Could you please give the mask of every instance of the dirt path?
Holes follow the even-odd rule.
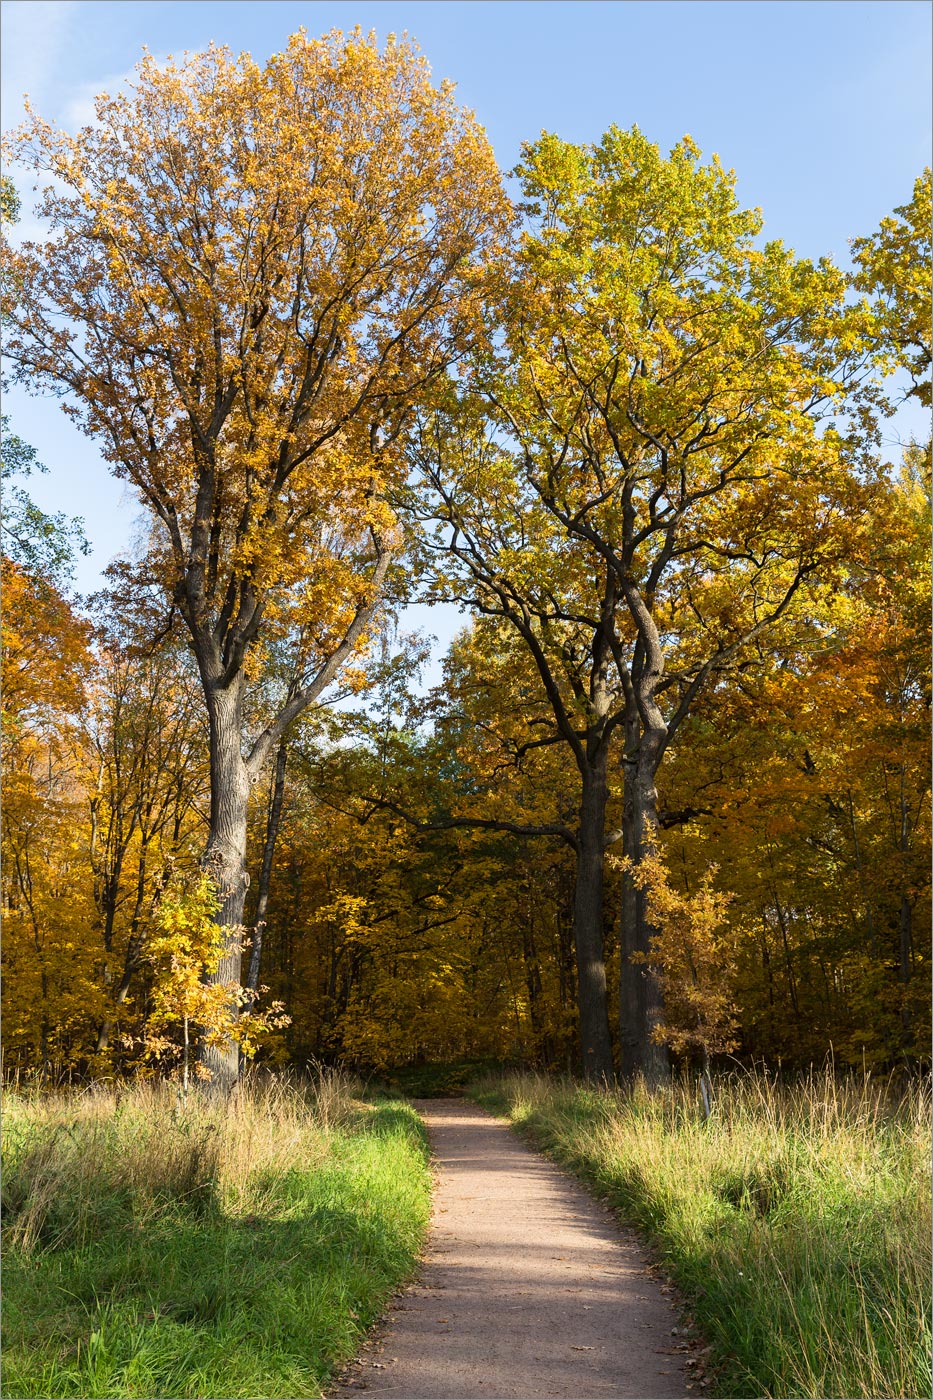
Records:
[[[415,1101],[427,1124],[436,1158],[438,1182],[425,1264],[415,1285],[399,1298],[386,1331],[346,1374],[339,1396],[393,1397],[397,1400],[451,1400],[562,1397],[585,1400],[601,1397],[686,1397],[688,1389],[677,1316],[657,1281],[646,1272],[646,1259],[634,1236],[620,1229],[608,1209],[543,1157],[524,1145],[496,1119],[466,1100]]]

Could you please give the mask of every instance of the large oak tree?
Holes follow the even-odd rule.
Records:
[[[98,98],[96,122],[72,136],[33,116],[13,140],[16,158],[52,179],[39,210],[52,226],[48,240],[7,251],[7,276],[16,288],[6,346],[20,378],[34,388],[66,393],[66,406],[148,507],[156,526],[146,563],[187,625],[200,672],[210,725],[211,821],[205,862],[218,888],[229,947],[215,977],[239,982],[248,795],[289,723],[319,696],[368,633],[392,556],[396,526],[384,490],[403,471],[406,424],[440,372],[461,354],[473,314],[467,276],[502,221],[505,205],[491,148],[472,115],[457,108],[450,84],[433,87],[425,62],[408,43],[390,40],[382,51],[358,31],[315,40],[300,32],[263,67],[218,47],[163,67],[147,56],[127,94]],[[283,706],[255,735],[244,734],[244,686],[262,668],[264,647],[286,635],[294,652],[293,679]],[[237,1069],[233,1043],[206,1056],[216,1080],[229,1083]]]
[[[526,148],[520,170],[529,218],[525,233],[507,259],[492,305],[500,331],[473,365],[453,427],[433,419],[436,447],[419,452],[455,593],[508,620],[529,648],[581,777],[578,887],[591,891],[578,928],[599,963],[606,748],[612,729],[624,735],[625,852],[634,867],[653,854],[659,822],[657,780],[660,763],[699,694],[727,670],[754,664],[763,635],[807,608],[807,583],[852,555],[875,461],[848,421],[856,388],[871,372],[876,320],[866,306],[846,304],[846,277],[826,259],[814,266],[775,242],[760,245],[761,216],[738,205],[733,176],[686,138],[665,158],[639,131],[611,129],[597,146],[578,147],[548,135]],[[661,1001],[644,890],[630,878],[622,906],[621,1069],[656,1079],[664,1074]],[[557,683],[560,659],[570,656],[581,666],[580,685]]]

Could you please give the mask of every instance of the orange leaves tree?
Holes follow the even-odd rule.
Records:
[[[85,687],[93,670],[88,627],[54,585],[25,572],[14,560],[2,558],[3,619],[3,693],[0,711],[4,781],[2,810],[3,1000],[5,1054],[15,1068],[71,1067],[81,1056],[102,1001],[95,983],[95,951],[86,935],[94,910],[87,884],[81,881],[83,846],[80,746],[77,718],[86,701]]]
[[[457,108],[450,85],[432,86],[424,61],[409,44],[390,40],[383,51],[358,32],[313,40],[300,32],[263,67],[218,47],[163,67],[145,57],[128,95],[98,98],[96,123],[72,137],[34,117],[12,139],[16,158],[52,179],[39,210],[52,226],[48,240],[8,252],[8,273],[18,289],[8,334],[8,351],[22,381],[68,393],[68,410],[99,443],[117,475],[132,483],[154,518],[148,565],[188,627],[203,686],[210,728],[211,819],[205,862],[219,892],[218,923],[230,931],[214,979],[239,982],[248,793],[289,723],[318,697],[370,630],[399,534],[384,492],[402,474],[409,414],[462,349],[473,315],[467,276],[504,217],[505,206],[492,151],[471,115]],[[244,688],[273,642],[289,648],[293,670],[279,707],[256,733],[244,733]],[[216,1078],[229,1083],[236,1069],[236,1044],[230,1039],[204,1052]]]
[[[227,951],[225,932],[215,921],[217,900],[210,878],[202,872],[196,880],[185,883],[169,878],[160,896],[155,916],[156,932],[149,942],[146,956],[157,969],[146,1031],[146,1053],[151,1060],[180,1054],[167,1030],[181,1027],[180,1069],[182,1088],[186,1095],[189,1085],[191,1026],[196,1025],[203,1043],[223,1045],[232,1038],[248,1056],[254,1054],[260,1039],[289,1022],[277,1001],[257,1016],[252,1009],[258,992],[240,988],[232,998],[224,985],[209,977]],[[238,1014],[242,1006],[248,1008],[245,1015]]]
[[[769,666],[731,675],[699,701],[670,757],[664,791],[670,806],[694,811],[693,820],[666,834],[666,858],[687,889],[695,889],[710,858],[720,863],[735,898],[726,916],[732,932],[742,1049],[802,1065],[825,1054],[830,1042],[837,1059],[857,1066],[923,1059],[929,1044],[928,948],[915,929],[930,925],[930,688],[929,453],[910,447],[900,477],[880,491],[865,525],[876,543],[869,558],[837,589],[826,588],[811,605],[812,646],[792,657],[776,649]]]
[[[135,1021],[143,998],[130,993],[146,966],[145,948],[170,870],[179,859],[194,868],[205,833],[201,814],[207,807],[207,756],[196,669],[180,637],[170,637],[153,647],[145,617],[122,627],[98,627],[97,663],[81,726],[89,823],[87,851],[101,941],[101,977],[108,996],[97,1036],[96,1053],[102,1056],[114,1042],[115,1029],[125,1045],[126,1020]],[[103,594],[96,600],[101,612],[118,605],[115,596]]]
[[[671,882],[668,870],[656,853],[651,853],[631,870],[632,880],[646,899],[647,916],[654,931],[650,956],[659,963],[665,1010],[665,1025],[656,1027],[654,1033],[679,1054],[699,1054],[707,1093],[709,1092],[709,1054],[726,1053],[736,1048],[735,965],[734,940],[726,926],[726,910],[731,898],[712,887],[718,868],[709,866],[695,892],[679,891]]]

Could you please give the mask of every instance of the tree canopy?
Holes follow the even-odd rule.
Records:
[[[71,135],[31,114],[10,150],[42,182],[46,239],[14,243],[19,194],[4,176],[4,335],[13,375],[32,389],[53,390],[148,509],[149,534],[91,605],[67,601],[68,562],[79,526],[37,510],[9,475],[39,468],[34,452],[4,427],[3,950],[6,1048],[14,1068],[181,1073],[232,1085],[243,1053],[277,1062],[337,1057],[386,1073],[411,1060],[478,1056],[566,1067],[599,1084],[730,1054],[805,1064],[830,1048],[849,1064],[911,1065],[928,1053],[928,952],[915,932],[929,914],[929,442],[887,459],[880,428],[900,388],[929,404],[930,172],[875,233],[854,239],[852,273],[763,239],[761,214],[740,207],[733,175],[686,137],[665,155],[635,126],[580,145],[546,132],[523,148],[511,205],[483,130],[409,43],[355,32],[313,39],[301,31],[263,66],[219,48],[163,64],[145,57],[127,91],[98,98],[95,123]],[[414,682],[425,644],[399,634],[391,616],[415,591],[468,613],[431,692]]]
[[[461,351],[475,314],[470,272],[502,225],[506,209],[492,152],[475,120],[456,106],[450,84],[436,88],[412,44],[390,40],[383,51],[359,32],[313,40],[301,31],[263,67],[218,47],[164,67],[145,57],[129,93],[97,99],[95,124],[72,136],[33,117],[14,139],[17,158],[53,179],[39,208],[53,230],[47,241],[8,250],[7,276],[17,285],[7,341],[15,373],[30,384],[69,390],[68,408],[148,506],[155,525],[144,568],[184,619],[197,657],[211,725],[212,821],[207,862],[219,891],[219,922],[236,931],[243,904],[246,803],[250,787],[290,721],[319,696],[367,634],[398,538],[385,488],[403,475],[405,434],[414,406]],[[270,645],[287,639],[292,674],[280,707],[243,748],[243,687]],[[217,976],[239,980],[235,933]]]

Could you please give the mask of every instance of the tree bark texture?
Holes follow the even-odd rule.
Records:
[[[584,1078],[591,1082],[609,1084],[614,1078],[604,954],[603,902],[603,876],[606,802],[608,794],[606,776],[606,749],[601,747],[596,763],[584,774],[579,818],[574,909],[580,1045]]]
[[[202,623],[190,598],[182,610],[191,632],[200,671],[209,719],[211,810],[210,830],[202,864],[214,883],[219,902],[215,920],[225,932],[225,952],[210,979],[211,984],[241,984],[244,904],[249,881],[246,868],[247,812],[250,792],[274,749],[281,744],[289,725],[327,689],[355,648],[377,608],[392,553],[377,540],[370,599],[359,606],[340,643],[330,652],[312,678],[294,682],[282,709],[252,742],[248,755],[244,755],[243,701],[247,677],[243,661],[226,663],[211,629]],[[200,1041],[198,1060],[217,1092],[231,1092],[239,1078],[239,1049],[233,1038],[213,1046]]]
[[[207,697],[210,731],[211,813],[210,832],[202,864],[214,883],[219,904],[216,919],[224,931],[225,949],[211,982],[239,984],[241,975],[244,900],[249,881],[246,868],[247,810],[251,779],[241,752],[243,680],[242,672],[227,688],[208,688]],[[239,1048],[232,1038],[221,1044],[200,1043],[199,1062],[209,1072],[211,1084],[220,1092],[230,1092],[239,1075]]]
[[[642,1038],[640,1070],[650,1088],[658,1088],[670,1078],[670,1062],[667,1045],[662,1036],[664,1013],[663,997],[658,968],[653,960],[651,942],[656,932],[647,915],[645,890],[638,890],[636,900],[636,939],[639,952],[645,960],[641,965],[643,1016],[640,1026]],[[661,755],[657,741],[645,743],[643,738],[642,752],[635,779],[635,827],[639,863],[657,850],[658,821],[655,775]]]
[[[658,969],[652,962],[651,940],[656,933],[648,918],[646,891],[639,889],[627,871],[623,880],[620,940],[620,1067],[623,1078],[628,1079],[641,1075],[652,1089],[667,1081],[670,1071],[669,1053],[660,1032],[664,1017],[663,997]],[[626,728],[623,828],[624,853],[636,868],[657,849],[658,805],[655,775],[663,754],[667,730],[657,724],[642,733],[637,719],[631,716]]]
[[[246,982],[247,989],[258,992],[262,949],[268,906],[272,864],[280,821],[284,793],[287,758],[287,749],[283,740],[279,745],[276,757],[275,774],[270,802],[258,891],[251,950]]]

